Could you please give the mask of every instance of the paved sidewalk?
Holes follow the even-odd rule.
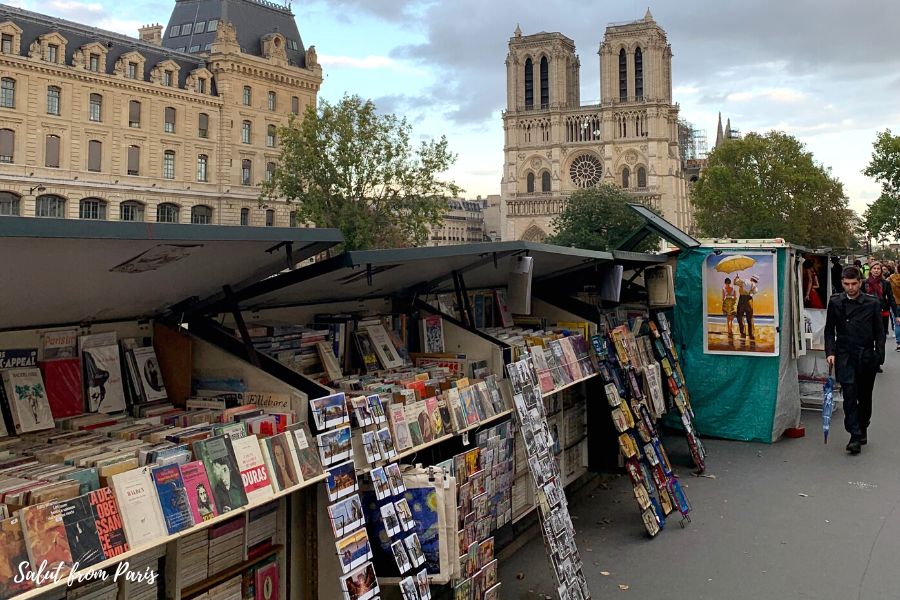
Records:
[[[869,430],[869,443],[859,456],[848,456],[844,449],[849,436],[843,430],[843,412],[835,411],[829,444],[823,445],[820,412],[803,411],[806,438],[784,439],[772,445],[706,440],[709,479],[690,476],[690,459],[683,438],[668,436],[665,442],[693,508],[692,521],[683,530],[673,518],[655,540],[646,537],[625,476],[610,479],[607,489],[599,489],[569,504],[577,530],[576,538],[593,598],[630,597],[643,600],[732,600],[753,599],[884,600],[900,598],[900,377],[900,355],[889,338],[887,362],[876,383],[873,422]],[[541,538],[536,538],[500,565],[504,600],[555,597],[552,576]]]

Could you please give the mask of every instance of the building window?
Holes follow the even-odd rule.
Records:
[[[36,198],[35,216],[40,217],[65,218],[65,199],[59,196],[53,195],[43,195]]]
[[[249,225],[249,218],[250,208],[242,208],[240,212],[240,225],[245,226]]]
[[[15,108],[15,80],[11,78],[3,78],[0,81],[0,107],[9,108]]]
[[[207,43],[204,47],[204,50],[208,52],[211,50],[211,43]]]
[[[189,49],[189,52],[193,53],[201,51],[200,50],[200,46],[199,44],[197,45],[191,45]]]
[[[131,100],[129,103],[129,127],[135,128],[139,128],[141,124],[141,104],[139,101]]]
[[[2,34],[0,37],[0,51],[5,54],[12,54],[13,36],[9,34]]]
[[[629,188],[630,178],[630,171],[626,166],[622,172],[622,188]]]
[[[194,32],[195,34],[204,33],[205,29],[206,23],[205,21],[201,21],[197,23],[196,23],[194,27]]]
[[[525,77],[524,81],[525,89],[525,109],[532,109],[534,104],[533,75],[533,62],[531,58],[527,58],[525,64]]]
[[[173,86],[174,74],[173,70],[165,70],[163,76],[163,81],[164,85],[169,87]]]
[[[619,57],[619,98],[623,101],[627,99],[627,59],[625,50],[624,48],[620,50]]]
[[[20,212],[20,196],[11,192],[0,192],[0,215],[9,216],[19,216]]]
[[[97,140],[90,140],[88,143],[88,166],[87,164],[88,171],[99,172],[101,171],[102,161],[102,142]]]
[[[138,63],[134,62],[129,62],[127,68],[128,78],[133,79],[138,79]]]
[[[47,90],[47,113],[51,115],[60,115],[60,97],[61,91],[59,87],[55,86],[49,86]]]
[[[135,221],[140,222],[144,221],[145,208],[142,203],[135,201],[125,201],[120,206],[120,221]]]
[[[251,140],[252,126],[250,121],[243,121],[241,135],[242,143],[246,144],[250,144]]]
[[[208,160],[208,156],[204,154],[198,155],[197,170],[197,182],[207,182],[208,180],[207,176]]]
[[[266,167],[266,182],[270,182],[273,180],[276,166],[276,162],[267,162]]]
[[[199,78],[198,83],[198,89],[199,93],[204,94],[207,92],[207,82],[206,78]]]
[[[48,53],[47,58],[48,62],[54,63],[58,63],[59,55],[59,46],[55,44],[48,44]]]
[[[200,113],[198,121],[198,136],[201,138],[208,138],[209,120],[208,114],[204,113]]]
[[[92,52],[89,56],[89,60],[88,67],[90,71],[95,72],[99,72],[100,68],[100,55]]]
[[[526,189],[527,193],[533,193],[535,190],[535,177],[533,173],[529,172],[526,179]]]
[[[79,219],[102,220],[106,220],[106,202],[97,198],[85,198],[80,201],[79,208]]]
[[[541,177],[541,192],[551,192],[551,176],[549,172],[545,171]]]
[[[60,137],[55,135],[47,135],[45,139],[45,166],[48,167],[59,168],[60,164]]]
[[[175,152],[170,150],[164,151],[163,176],[166,179],[175,179]]]
[[[207,32],[212,32],[216,30],[217,28],[218,19],[210,19],[207,23]]]
[[[298,226],[297,219],[297,212],[295,211],[290,211],[289,214],[289,222],[288,226],[291,227],[296,227]]]
[[[204,205],[193,206],[191,210],[191,224],[210,224],[212,221],[212,208]]]
[[[637,172],[637,186],[640,188],[646,188],[647,184],[646,169],[643,167],[638,167]]]
[[[182,46],[180,47],[178,47],[174,50],[177,52],[184,52],[186,49],[186,47]]]
[[[243,86],[243,104],[246,106],[250,106],[252,101],[252,89],[248,86]]]
[[[193,23],[186,23],[181,26],[181,35],[190,35],[192,32]]]
[[[180,25],[174,25],[171,29],[170,34],[170,38],[173,37],[178,37],[180,34]]]
[[[298,115],[299,113],[299,97],[295,96],[292,96],[291,101],[291,111],[294,115]]]
[[[172,107],[166,107],[164,117],[164,131],[167,133],[174,133],[176,129],[175,127],[176,113],[176,109]]]
[[[275,111],[276,109],[277,98],[276,97],[276,92],[272,91],[268,91],[268,111]]]
[[[267,147],[271,147],[274,148],[276,144],[276,125],[268,125],[267,128],[266,143]]]
[[[12,129],[0,129],[0,163],[14,163],[15,132]]]
[[[265,217],[265,224],[268,228],[274,226],[275,218],[275,211],[272,209],[267,209]]]
[[[139,175],[140,169],[140,147],[133,145],[128,147],[127,160],[127,174],[135,176]]]
[[[94,93],[90,94],[89,107],[89,121],[101,122],[102,118],[102,96],[99,94]]]
[[[247,186],[251,185],[252,173],[252,161],[248,159],[242,159],[241,178],[241,184]]]
[[[543,109],[549,108],[549,65],[547,57],[542,57],[540,64],[540,85],[541,107]]]
[[[157,222],[170,223],[179,223],[179,208],[177,205],[170,203],[160,203],[157,208]]]
[[[634,61],[635,65],[635,93],[636,99],[641,100],[643,96],[643,75],[642,52],[639,46],[635,51]]]

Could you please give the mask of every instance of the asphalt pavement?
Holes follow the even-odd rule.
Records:
[[[680,435],[666,435],[664,441],[693,508],[692,521],[682,529],[674,517],[656,538],[647,538],[625,476],[605,477],[602,486],[569,501],[576,530],[576,538],[593,598],[639,598],[643,600],[731,600],[754,599],[881,600],[900,599],[900,386],[900,356],[890,338],[885,371],[876,381],[872,424],[869,429],[869,442],[858,456],[849,456],[844,449],[849,437],[843,430],[843,413],[835,411],[828,445],[823,444],[820,412],[803,410],[804,439],[783,439],[772,445],[704,439],[708,452],[706,477],[693,477],[686,443]],[[537,536],[501,564],[500,577],[504,600],[555,598],[555,586],[542,540]]]

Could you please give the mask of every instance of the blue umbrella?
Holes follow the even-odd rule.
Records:
[[[830,427],[831,418],[834,406],[833,394],[834,386],[834,382],[831,376],[831,370],[829,367],[829,375],[823,386],[823,405],[822,409],[823,417],[823,423],[824,443],[827,444]]]

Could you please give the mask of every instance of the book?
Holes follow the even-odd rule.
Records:
[[[305,423],[298,423],[289,427],[289,431],[293,436],[293,443],[302,476],[304,480],[309,480],[314,478],[323,474],[323,468],[307,424]]]
[[[157,494],[167,530],[170,535],[191,527],[194,523],[191,509],[188,500],[183,479],[178,464],[170,464],[152,468],[151,473],[156,488]]]
[[[63,500],[58,503],[62,516],[73,561],[79,568],[91,566],[106,559],[97,529],[94,515],[89,496],[85,494],[68,500]]]
[[[247,500],[229,435],[222,435],[195,441],[193,445],[194,456],[203,462],[211,485],[214,499],[220,514],[239,508],[247,504]]]
[[[421,344],[422,352],[427,353],[443,353],[445,349],[443,326],[443,321],[441,315],[428,315],[421,318]]]
[[[335,381],[343,378],[343,374],[331,343],[324,341],[316,342],[316,348],[323,368],[330,381]]]
[[[2,377],[4,389],[12,419],[12,424],[18,434],[53,428],[54,422],[40,370],[36,367],[9,369],[2,371]]]
[[[271,476],[272,485],[279,491],[298,485],[303,479],[300,465],[293,444],[294,436],[289,433],[284,433],[261,440],[263,460]]]
[[[184,487],[194,522],[198,523],[209,520],[219,514],[212,495],[210,482],[202,461],[197,460],[180,466]]]
[[[256,435],[250,435],[245,437],[231,440],[233,449],[244,488],[248,501],[253,502],[264,500],[273,496],[273,491],[268,470],[264,460],[259,441]]]
[[[46,388],[46,392],[52,415],[56,419],[77,415],[83,412],[84,408],[81,361],[77,358],[69,358],[38,362]]]
[[[279,566],[277,562],[271,562],[263,566],[259,567],[255,571],[255,600],[278,600],[279,596]]]
[[[24,507],[20,510],[19,515],[21,519],[29,561],[32,566],[38,567],[46,560],[45,572],[58,570],[59,576],[64,577],[68,575],[73,566],[73,560],[60,507],[57,503],[49,502]]]
[[[398,368],[403,366],[403,361],[388,335],[383,325],[371,325],[366,328],[370,338],[374,350],[383,368],[388,369]]]
[[[108,559],[128,551],[129,547],[118,505],[112,490],[108,487],[103,487],[88,493],[88,498],[94,518],[96,529],[104,555]]]
[[[142,402],[151,402],[168,398],[155,350],[152,346],[133,348],[127,352],[133,357],[133,364]]]
[[[104,346],[85,348],[82,353],[83,381],[88,412],[112,413],[125,410],[125,393],[123,384],[118,344]]]
[[[497,313],[499,316],[500,326],[505,327],[512,327],[514,323],[512,315],[510,311],[507,299],[507,291],[504,289],[498,289],[494,291],[494,295],[497,306]]]
[[[391,404],[388,408],[396,449],[401,452],[410,448],[413,446],[409,426],[406,420],[405,410],[405,406],[401,404]]]
[[[7,600],[34,587],[34,583],[27,578],[17,583],[14,578],[20,571],[20,565],[28,564],[29,558],[21,522],[18,517],[0,519],[0,600]]]
[[[126,538],[131,548],[136,548],[150,543],[166,535],[166,526],[151,476],[149,467],[142,467],[111,476],[110,485],[119,507]]]
[[[380,369],[380,365],[377,355],[375,352],[371,339],[367,331],[358,331],[353,333],[354,338],[357,350],[366,373],[371,373]]]
[[[42,336],[42,352],[41,357],[43,361],[67,358],[77,358],[78,330],[74,328],[68,329],[44,332]]]

